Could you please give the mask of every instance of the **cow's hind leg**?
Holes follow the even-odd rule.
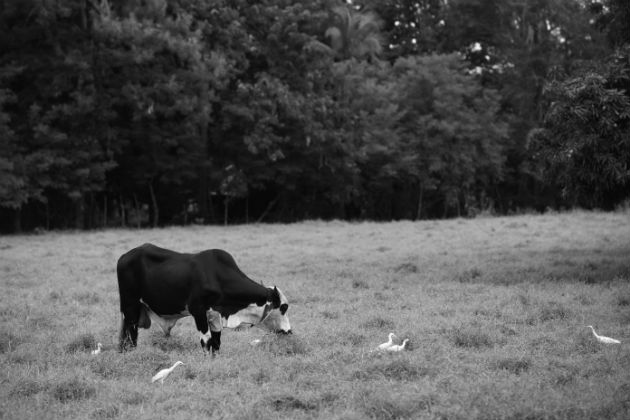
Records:
[[[138,327],[145,327],[148,317],[142,305],[139,298],[129,293],[121,293],[121,313],[122,317],[121,328],[119,339],[119,349],[121,352],[126,350],[130,347],[136,347],[138,335]]]
[[[122,318],[120,335],[119,340],[119,349],[121,352],[126,350],[130,347],[136,347],[138,335],[138,324],[141,310],[139,301],[137,306],[127,306],[122,309]]]

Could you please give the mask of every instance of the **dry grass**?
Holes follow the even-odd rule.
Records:
[[[609,213],[574,212],[563,214],[440,221],[380,223],[305,222],[299,224],[121,230],[0,237],[0,246],[0,418],[120,419],[189,418],[394,419],[438,418],[461,419],[630,419],[630,216],[627,212]],[[138,348],[122,355],[115,351],[120,318],[115,270],[117,256],[145,241],[185,252],[219,247],[230,251],[246,274],[282,288],[289,298],[293,337],[264,336],[256,329],[224,333],[221,356],[213,359],[202,354],[192,319],[182,320],[167,339],[157,329],[141,330]],[[411,341],[411,351],[390,355],[372,351],[392,332]],[[149,383],[155,371],[178,360],[186,362],[161,385]],[[586,325],[593,324],[599,333],[623,340],[621,347],[602,346],[594,341]],[[106,345],[99,357],[89,353],[97,341]],[[248,344],[257,337],[264,339],[257,347]]]

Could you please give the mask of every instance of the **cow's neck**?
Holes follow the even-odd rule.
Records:
[[[246,287],[241,286],[240,290],[228,292],[224,298],[229,301],[249,304],[254,303],[261,306],[272,300],[273,293],[273,289],[268,288],[253,281]]]

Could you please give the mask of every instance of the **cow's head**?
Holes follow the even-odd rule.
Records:
[[[291,327],[287,313],[289,304],[283,293],[275,287],[270,289],[269,300],[263,305],[252,304],[225,319],[223,326],[229,328],[236,328],[245,325],[255,326],[268,331],[278,333],[291,334]]]
[[[276,287],[274,287],[271,292],[272,297],[271,302],[265,305],[265,309],[267,313],[263,317],[261,322],[258,326],[261,328],[278,333],[291,334],[291,329],[289,319],[287,313],[289,305],[286,296]]]

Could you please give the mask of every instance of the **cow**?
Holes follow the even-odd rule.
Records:
[[[233,328],[245,325],[255,326],[278,333],[291,334],[291,328],[287,313],[289,301],[277,287],[266,287],[252,280],[241,271],[233,258],[228,252],[218,249],[207,250],[197,253],[180,253],[148,244],[144,244],[127,252],[120,257],[117,264],[117,273],[120,299],[121,323],[119,346],[121,352],[137,345],[138,328],[149,328],[152,321],[159,325],[167,336],[177,321],[185,316],[192,316],[200,336],[201,348],[215,355],[219,351],[222,327]]]

